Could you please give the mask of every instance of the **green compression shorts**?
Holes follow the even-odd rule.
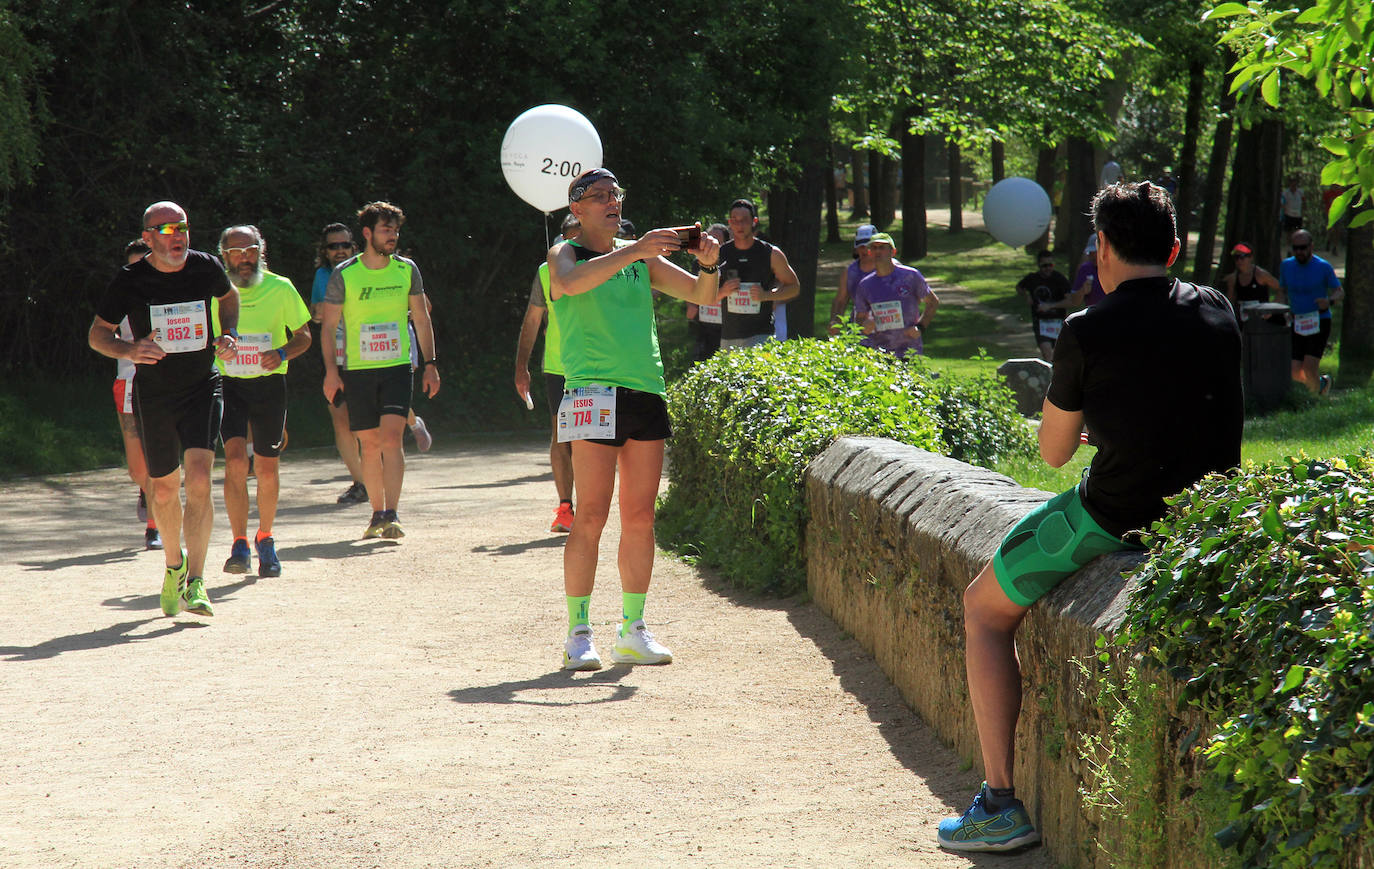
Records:
[[[1104,530],[1085,509],[1079,493],[1081,483],[1046,502],[1024,517],[1006,536],[993,559],[994,572],[1000,586],[1016,605],[1029,607],[1068,577],[1099,556],[1111,552],[1142,548],[1126,542]]]

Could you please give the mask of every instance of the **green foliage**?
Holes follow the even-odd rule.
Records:
[[[859,347],[851,335],[841,341],[789,341],[715,356],[697,366],[669,388],[674,434],[671,455],[671,484],[659,507],[659,541],[710,565],[724,568],[733,581],[748,589],[789,595],[805,586],[803,474],[808,463],[841,434],[878,436],[988,464],[1002,451],[1029,450],[1029,439],[1007,392],[990,378],[931,380],[920,362],[906,363],[882,351]]]
[[[1250,867],[1348,866],[1353,855],[1374,856],[1374,822],[1368,794],[1374,783],[1374,610],[1374,455],[1365,454],[1322,462],[1299,458],[1263,466],[1250,466],[1233,478],[1211,477],[1174,499],[1169,515],[1150,533],[1151,553],[1139,572],[1142,582],[1128,615],[1130,628],[1118,641],[1147,648],[1147,656],[1186,686],[1184,697],[1217,725],[1204,754],[1230,795],[1229,825],[1215,834],[1220,845],[1236,849]]]
[[[1333,202],[1327,219],[1333,226],[1352,205],[1374,200],[1374,111],[1370,100],[1374,79],[1369,60],[1374,53],[1374,7],[1366,0],[1318,0],[1303,10],[1287,7],[1278,9],[1254,0],[1249,3],[1223,2],[1208,13],[1209,20],[1230,19],[1231,27],[1221,38],[1239,53],[1232,88],[1252,101],[1257,97],[1276,109],[1281,103],[1283,72],[1312,83],[1318,96],[1345,115],[1345,129],[1322,142],[1333,157],[1322,170],[1321,182],[1349,188]],[[1351,229],[1374,220],[1374,209],[1355,216]]]

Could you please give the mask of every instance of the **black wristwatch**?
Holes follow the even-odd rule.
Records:
[[[423,362],[421,368],[431,365],[435,365],[437,370],[437,357]]]

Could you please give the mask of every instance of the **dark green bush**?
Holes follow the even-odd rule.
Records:
[[[1369,793],[1374,784],[1374,585],[1374,456],[1366,454],[1324,463],[1301,458],[1246,470],[1232,478],[1211,478],[1175,499],[1169,515],[1150,533],[1151,553],[1137,574],[1143,579],[1128,616],[1130,627],[1117,641],[1138,648],[1186,686],[1183,699],[1200,709],[1216,727],[1202,750],[1211,773],[1230,796],[1229,823],[1215,834],[1219,844],[1238,853],[1248,867],[1367,866],[1374,855]]]
[[[820,341],[810,339],[770,344],[750,350],[716,355],[671,385],[668,397],[674,432],[671,450],[671,484],[659,507],[659,542],[725,571],[732,582],[752,590],[789,595],[805,586],[803,538],[805,511],[802,475],[808,463],[839,436],[849,434],[880,436],[989,465],[999,453],[1031,451],[1030,430],[1015,412],[1010,392],[988,376],[966,381],[930,377],[919,360],[907,364],[884,352],[860,347],[852,340]]]

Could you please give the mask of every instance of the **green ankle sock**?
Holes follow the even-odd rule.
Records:
[[[569,628],[570,632],[579,626],[590,624],[588,615],[590,596],[569,596],[566,599],[569,617]]]
[[[622,592],[622,633],[626,626],[635,621],[642,619],[645,606],[646,593],[638,593]]]

